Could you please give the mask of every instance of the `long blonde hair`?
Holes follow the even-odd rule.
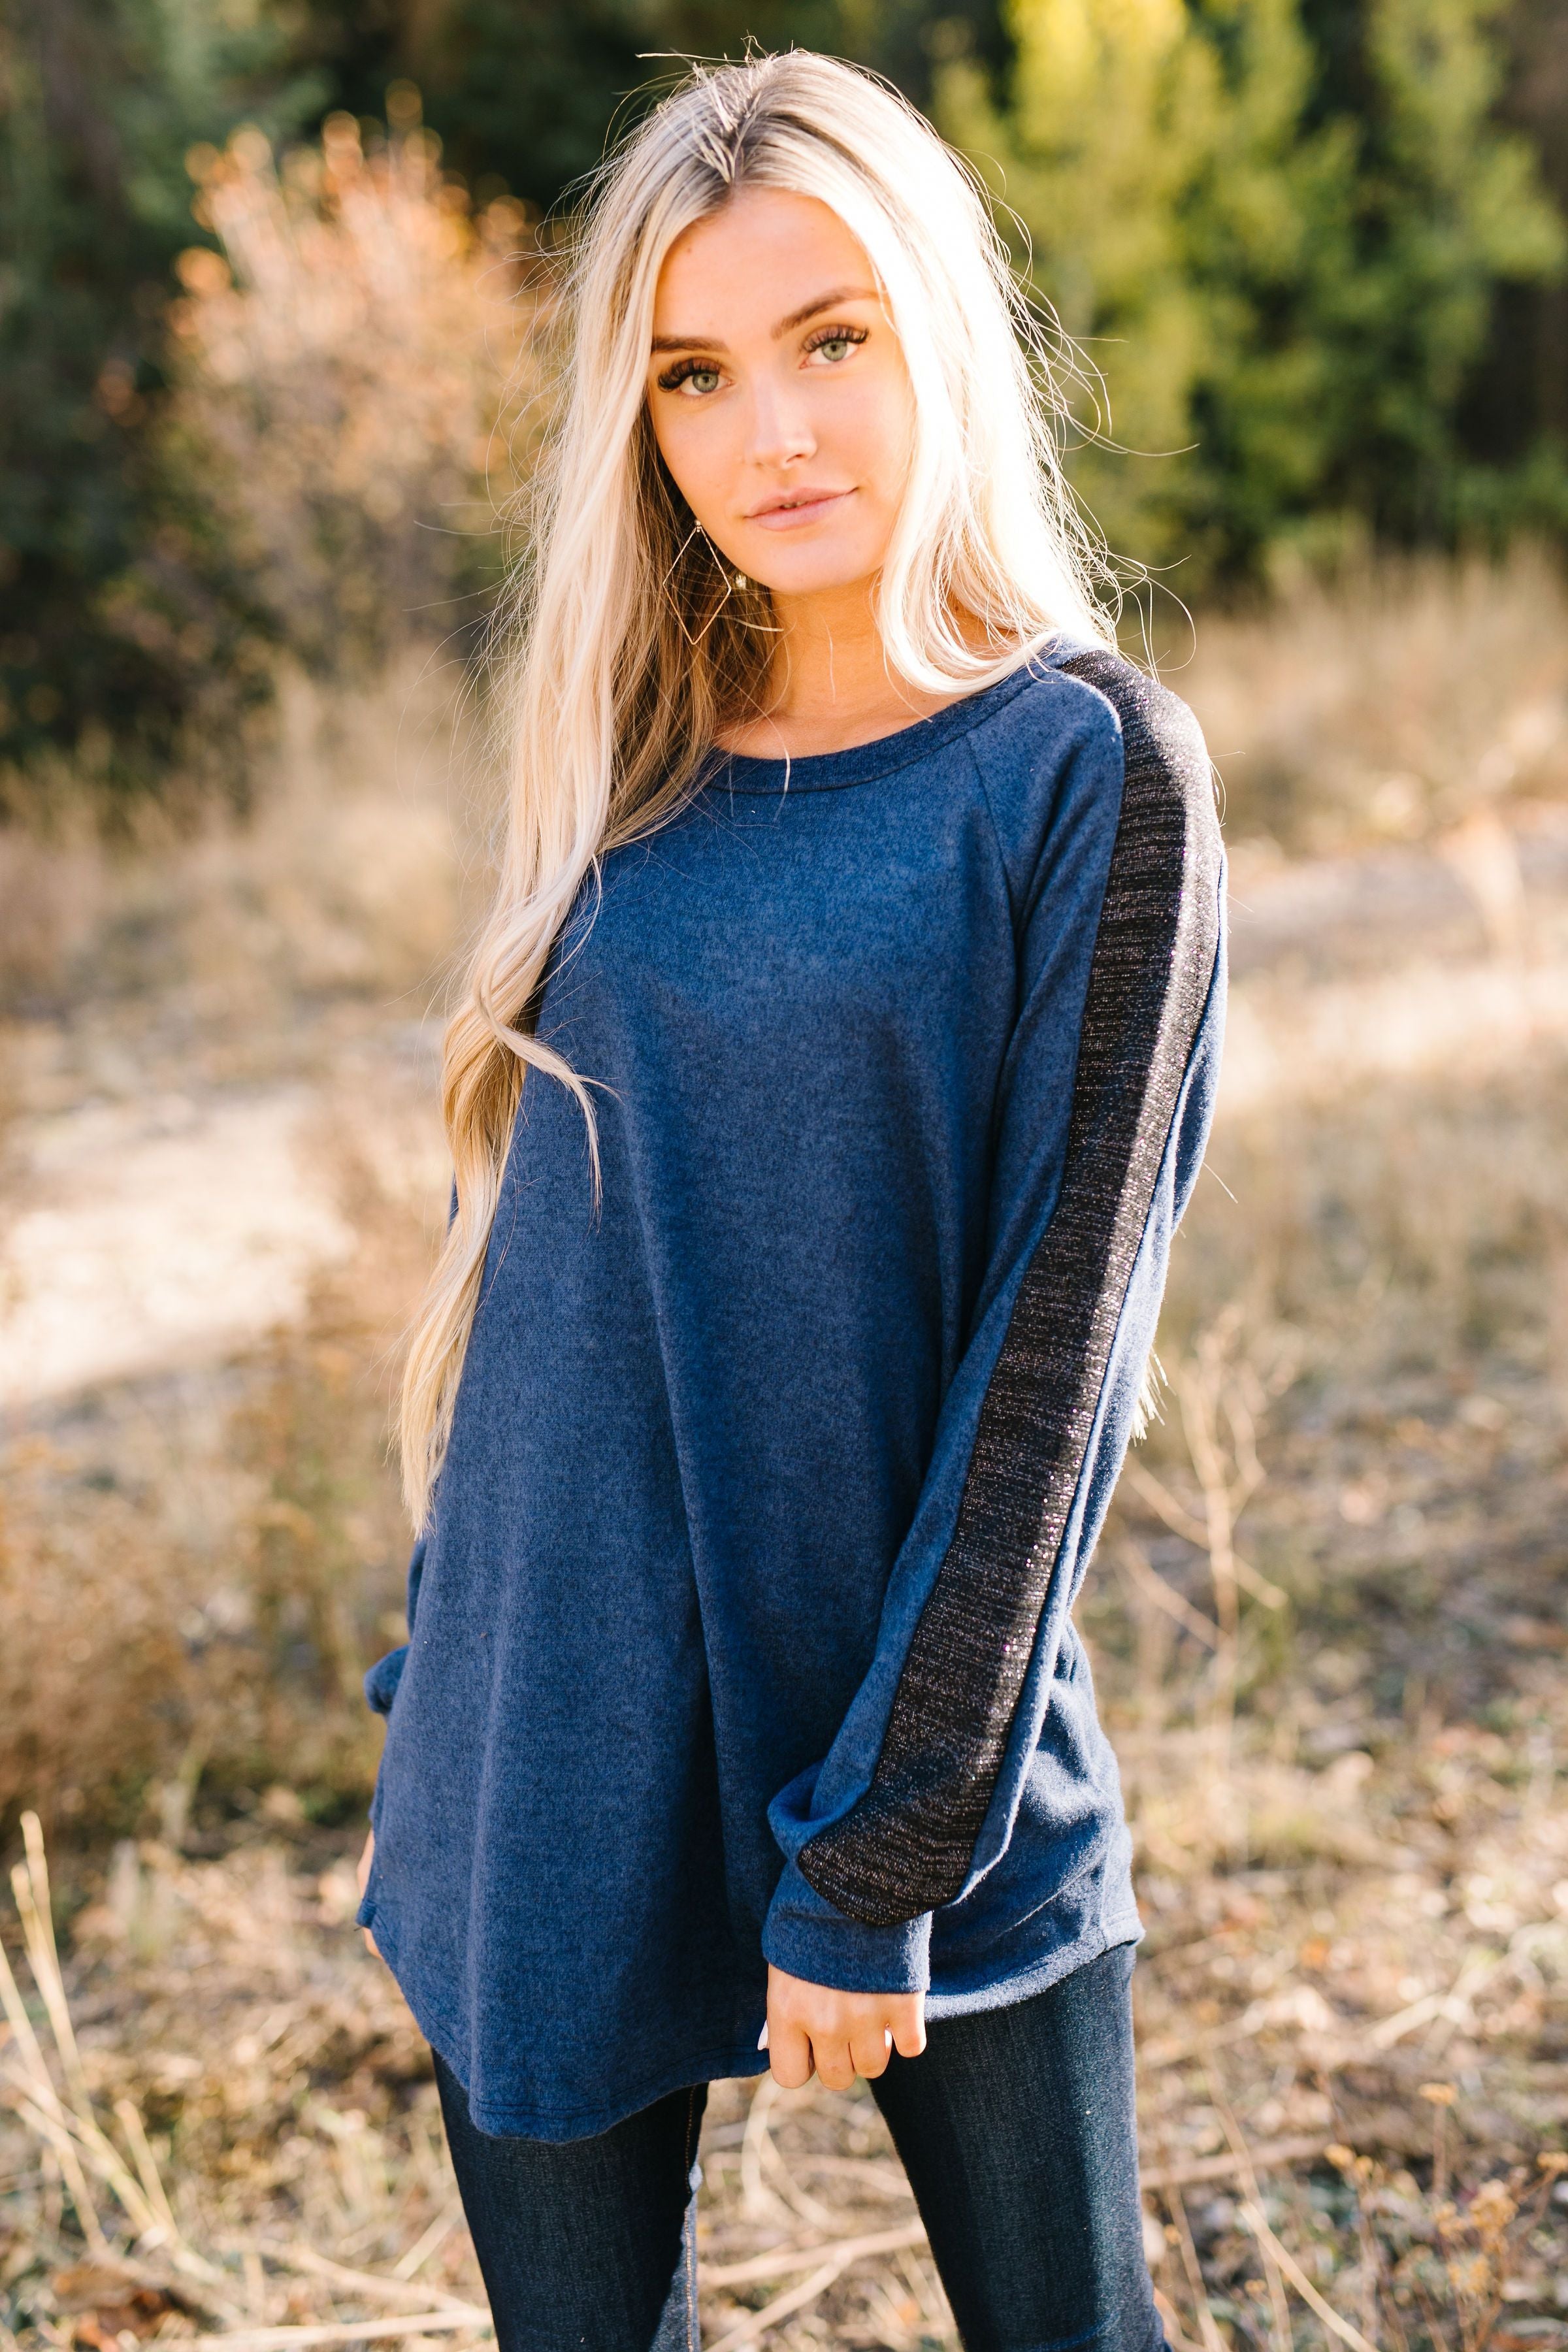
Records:
[[[607,160],[586,207],[565,282],[571,338],[561,415],[544,463],[510,695],[510,793],[499,887],[445,1043],[443,1103],[456,1179],[456,1209],[409,1345],[400,1421],[405,1496],[423,1527],[445,1451],[521,1093],[530,1069],[566,1086],[582,1107],[599,1181],[591,1083],[532,1031],[551,946],[605,852],[652,828],[678,804],[722,723],[766,706],[773,642],[765,589],[733,590],[661,463],[647,413],[646,383],[656,284],[673,241],[741,187],[771,187],[822,200],[868,252],[913,385],[913,447],[900,516],[878,586],[878,618],[890,671],[927,694],[980,688],[1061,631],[1102,643],[1110,633],[1094,597],[1095,545],[1062,483],[1056,444],[1060,405],[1042,337],[1016,288],[982,194],[966,168],[915,110],[869,75],[821,55],[795,52],[693,71]]]

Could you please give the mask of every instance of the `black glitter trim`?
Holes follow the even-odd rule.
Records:
[[[892,1926],[953,1900],[962,1890],[994,1791],[1082,1467],[1110,1350],[1216,961],[1220,844],[1206,751],[1185,707],[1117,656],[1097,652],[1060,666],[1106,696],[1122,723],[1123,796],[1088,983],[1064,1171],[1056,1210],[1025,1275],[982,1409],[952,1538],[910,1641],[868,1790],[850,1812],[807,1842],[797,1860],[809,1885],[844,1914],[870,1926]]]

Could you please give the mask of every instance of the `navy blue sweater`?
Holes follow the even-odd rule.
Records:
[[[1069,1612],[1126,1447],[1176,1223],[1196,1175],[1213,1098],[1223,1016],[1222,862],[1205,751],[1185,708],[1113,656],[1067,646],[924,721],[852,751],[793,761],[716,759],[691,801],[647,841],[617,851],[563,936],[541,1003],[539,1029],[598,1086],[603,1206],[595,1213],[583,1115],[558,1083],[531,1076],[518,1118],[433,1518],[410,1572],[410,1644],[371,1670],[369,1696],[389,1717],[364,1921],[485,2131],[563,2140],[600,2130],[679,2084],[758,2071],[767,1959],[817,1983],[884,1991],[929,1986],[932,2016],[1016,2000],[1139,1932],[1117,1775]]]

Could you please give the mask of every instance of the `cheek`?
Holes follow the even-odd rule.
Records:
[[[914,412],[910,386],[902,370],[887,369],[866,382],[863,396],[855,403],[852,421],[847,419],[863,461],[863,478],[874,483],[888,499],[896,499],[907,477],[913,452]]]
[[[656,442],[676,485],[699,519],[703,519],[721,500],[728,467],[722,446],[722,436],[712,431],[713,418],[689,416],[662,404],[651,411]]]

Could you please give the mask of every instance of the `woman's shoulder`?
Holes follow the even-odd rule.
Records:
[[[1068,639],[1056,641],[1020,667],[1018,688],[970,739],[980,777],[1000,822],[1026,835],[1065,814],[1071,805],[1111,826],[1156,820],[1160,809],[1181,809],[1191,824],[1218,833],[1211,765],[1199,724],[1187,704],[1155,678],[1110,647]]]
[[[990,727],[977,730],[977,738],[990,737],[994,751],[1068,749],[1096,745],[1128,750],[1128,737],[1136,737],[1138,751],[1175,764],[1208,766],[1199,722],[1186,703],[1157,678],[1113,648],[1064,636],[1027,659],[1016,674],[1019,689],[995,709]]]

